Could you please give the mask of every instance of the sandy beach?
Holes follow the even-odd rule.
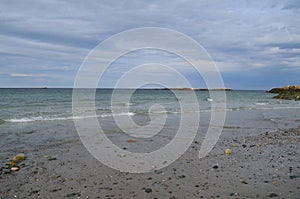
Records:
[[[65,0],[21,1],[8,0],[0,2],[0,199],[61,199],[202,199],[246,199],[257,198],[300,199],[300,0],[266,1],[207,1],[177,0],[173,1],[121,0],[117,1],[101,0],[77,1]]]
[[[84,147],[79,139],[48,145],[34,150],[22,151],[26,156],[25,160],[19,163],[20,171],[9,171],[7,164],[16,154],[8,152],[1,153],[0,198],[7,198],[273,198],[299,198],[300,192],[300,168],[299,164],[300,144],[300,129],[289,129],[272,132],[262,132],[258,135],[231,137],[221,137],[215,147],[206,158],[198,159],[198,154],[200,142],[196,140],[184,155],[172,164],[164,169],[143,174],[133,174],[116,171],[102,164],[92,157]],[[231,155],[224,154],[226,148],[233,150]],[[131,144],[120,140],[120,145]]]

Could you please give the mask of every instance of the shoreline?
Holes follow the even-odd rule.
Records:
[[[267,198],[271,197],[286,198],[297,198],[300,193],[300,168],[298,164],[300,156],[300,128],[295,129],[279,130],[275,132],[262,132],[258,135],[244,135],[240,137],[221,137],[217,144],[207,157],[198,160],[198,153],[201,141],[196,139],[184,155],[167,167],[158,171],[142,174],[123,173],[112,169],[100,163],[91,156],[84,147],[79,139],[49,145],[35,150],[27,151],[20,151],[25,153],[27,158],[23,161],[19,171],[0,175],[1,184],[0,189],[0,198],[10,198],[14,197],[21,198],[88,198],[206,198]],[[2,172],[5,163],[15,155],[8,152],[1,155],[1,162]],[[233,151],[231,155],[224,155],[225,148],[229,148]],[[120,140],[120,145],[125,144]]]

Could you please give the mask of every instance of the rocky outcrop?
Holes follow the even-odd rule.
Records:
[[[278,93],[278,95],[273,97],[277,99],[295,100],[300,100],[300,85],[296,85],[298,86],[287,86],[280,88],[274,88],[269,91],[271,93]]]
[[[278,88],[274,88],[267,92],[274,93],[279,93],[292,91],[296,91],[300,92],[300,85],[295,85],[297,86],[286,86]]]
[[[161,90],[177,90],[192,91],[230,91],[233,89],[227,88],[217,88],[213,89],[199,88],[164,88]]]

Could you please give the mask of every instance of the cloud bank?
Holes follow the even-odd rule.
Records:
[[[132,28],[151,27],[160,27],[174,29],[189,36],[198,42],[206,49],[221,71],[226,86],[238,89],[267,89],[271,87],[289,84],[299,84],[300,66],[300,36],[299,21],[300,1],[290,1],[200,1],[196,0],[150,1],[142,0],[122,1],[90,0],[86,1],[56,0],[44,0],[40,1],[32,0],[23,1],[11,0],[5,0],[1,2],[0,23],[0,87],[72,87],[76,73],[85,57],[100,42],[108,38],[112,35]],[[140,59],[159,62],[163,58],[176,67],[185,66],[183,61],[167,53],[151,52],[142,51],[126,57],[112,67],[112,73],[108,73],[106,87],[113,86],[109,80],[116,78],[124,71],[124,65],[135,67],[134,63],[139,63]],[[189,78],[195,88],[203,86],[199,76],[189,69],[182,68],[184,74]],[[164,73],[159,74],[162,78]]]

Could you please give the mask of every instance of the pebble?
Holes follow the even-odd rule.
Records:
[[[10,174],[11,173],[11,169],[7,168],[2,168],[2,172],[5,174]]]
[[[268,196],[271,198],[272,197],[278,197],[278,194],[274,193],[272,193]]]
[[[181,175],[177,177],[181,178],[180,179],[187,177],[185,175]]]
[[[49,161],[57,160],[57,158],[55,157],[49,157],[48,160]]]
[[[226,155],[228,155],[232,154],[232,150],[230,149],[225,149],[225,151],[224,151]]]
[[[68,194],[64,197],[72,197],[77,195],[77,193],[71,193],[69,194]]]
[[[152,189],[150,188],[146,188],[145,191],[147,193],[151,193],[152,191]]]
[[[300,176],[294,175],[292,175],[288,178],[293,179],[295,179],[300,177]]]
[[[11,167],[11,171],[19,171],[21,169],[19,167],[15,166],[13,167]]]
[[[122,158],[126,156],[126,155],[122,153],[123,154],[119,154],[120,157]]]
[[[212,168],[214,169],[218,169],[220,167],[218,165],[214,165]]]

